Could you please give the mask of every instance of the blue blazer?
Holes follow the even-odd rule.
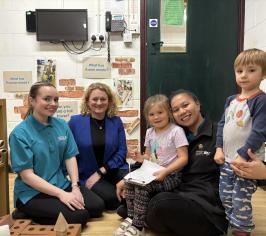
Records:
[[[93,148],[91,133],[90,120],[90,116],[86,115],[75,115],[71,117],[69,122],[69,126],[73,134],[75,140],[77,144],[79,150],[79,154],[77,156],[77,160],[79,171],[79,179],[81,184],[85,184],[86,180],[102,166],[97,166],[97,163]],[[105,147],[103,161],[106,166],[110,169],[128,169],[128,165],[126,161],[127,150],[126,141],[125,131],[120,117],[115,116],[111,118],[105,117]]]

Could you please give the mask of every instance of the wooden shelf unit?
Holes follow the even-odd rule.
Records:
[[[6,100],[4,99],[0,99],[0,140],[4,140],[5,143],[4,146],[0,147],[0,189],[1,187],[0,196],[0,216],[4,215],[9,214],[9,189],[8,168],[8,161],[7,134],[7,130],[6,125],[7,127],[6,112]]]

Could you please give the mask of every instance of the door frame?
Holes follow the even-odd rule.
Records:
[[[141,147],[141,152],[145,151],[144,150],[144,144],[146,129],[146,122],[144,117],[142,113],[143,113],[144,104],[147,96],[146,90],[147,80],[147,32],[148,26],[147,11],[147,1],[150,1],[148,0],[141,0],[140,3],[140,27],[141,25],[140,36],[141,49],[140,56],[140,90],[141,94],[140,101],[140,111],[141,127],[140,125],[141,133],[141,141],[140,139]],[[243,51],[244,43],[244,33],[245,11],[245,0],[237,0],[239,1],[239,5],[238,18],[240,23],[239,26],[238,34],[237,51],[238,53],[242,51]]]

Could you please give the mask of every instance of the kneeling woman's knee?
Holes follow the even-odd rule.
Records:
[[[97,218],[102,216],[102,214],[105,209],[105,205],[104,201],[100,198],[97,198],[96,200],[95,198],[93,204],[90,205],[88,210],[91,217],[92,218]]]
[[[77,210],[75,211],[76,213],[74,217],[73,218],[73,223],[78,223],[82,225],[82,227],[84,227],[89,219],[90,217],[90,216],[89,212],[85,209],[86,210]],[[74,222],[75,221],[77,222]]]
[[[96,194],[86,188],[82,186],[80,189],[83,195],[85,206],[85,207],[89,214],[91,218],[94,218],[101,217],[105,207],[104,201]]]

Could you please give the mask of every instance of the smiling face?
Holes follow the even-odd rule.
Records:
[[[203,120],[202,116],[200,112],[200,103],[196,101],[189,95],[185,93],[180,93],[172,98],[171,103],[171,107],[173,115],[174,118],[177,124],[188,128],[191,132],[196,133],[198,129],[199,126]]]
[[[87,104],[88,107],[90,111],[91,116],[94,118],[99,119],[103,119],[107,111],[109,105],[109,101],[108,96],[105,92],[99,89],[94,89],[91,93],[88,99]]]
[[[33,109],[33,115],[39,122],[43,123],[47,123],[48,119],[48,117],[54,115],[54,114],[57,110],[58,106],[58,102],[59,98],[57,92],[55,88],[51,86],[43,86],[39,88],[37,93],[35,97],[29,97],[29,101],[31,106]]]
[[[169,124],[170,119],[169,116],[168,112],[166,110],[162,105],[158,104],[154,104],[150,109],[148,112],[148,122],[151,126],[155,128],[156,131],[161,131],[167,128]]]
[[[241,95],[247,97],[248,97],[254,94],[260,90],[259,85],[260,87],[260,84],[263,79],[264,74],[263,74],[261,66],[254,64],[250,64],[246,65],[240,65],[235,68],[235,71],[236,81],[239,87],[241,87]]]

